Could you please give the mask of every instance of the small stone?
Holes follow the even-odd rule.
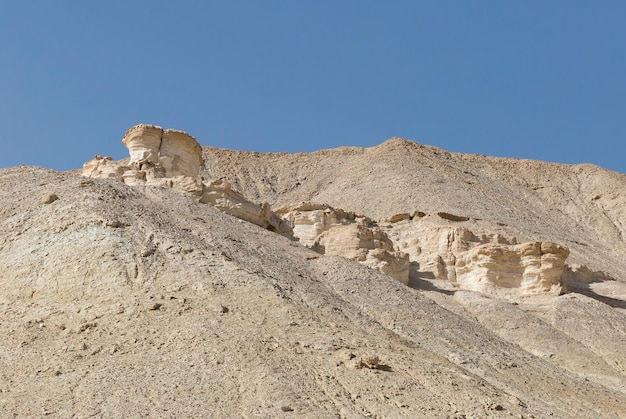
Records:
[[[119,221],[120,220],[108,220],[104,222],[107,227],[116,228],[122,228],[127,226],[128,225],[124,223]]]
[[[47,193],[42,197],[41,202],[43,204],[50,204],[59,199],[57,195],[53,193]]]
[[[287,405],[284,405],[280,407],[281,411],[285,412],[289,412],[293,411],[293,408],[291,406]]]
[[[366,367],[370,369],[377,369],[379,365],[379,357],[375,355],[371,356],[366,356],[361,358],[361,363]]]
[[[159,310],[162,306],[162,304],[161,303],[153,302],[148,308],[148,310],[155,311],[155,310]]]

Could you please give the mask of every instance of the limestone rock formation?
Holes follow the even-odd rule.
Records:
[[[415,219],[400,227],[393,224],[388,225],[390,238],[395,241],[398,249],[408,254],[411,265],[410,278],[428,278],[451,281],[461,289],[481,292],[488,295],[508,294],[510,296],[520,296],[541,293],[560,294],[563,290],[563,275],[565,271],[565,261],[570,251],[565,247],[551,242],[529,242],[518,244],[516,238],[496,233],[475,233],[467,227],[457,227],[431,216],[420,219]]]
[[[554,243],[548,242],[530,242],[517,245],[495,244],[478,245],[456,259],[456,280],[461,288],[491,294],[496,294],[504,290],[513,289],[520,295],[543,293],[547,292],[558,295],[562,290],[561,278],[565,267],[565,260],[569,254],[569,249]]]
[[[203,203],[212,205],[228,214],[289,237],[292,232],[290,224],[272,211],[268,203],[260,205],[249,201],[239,193],[233,190],[227,182],[216,180],[204,182],[200,179],[199,173],[203,163],[202,148],[191,135],[181,131],[161,128],[153,125],[139,124],[127,131],[122,142],[129,150],[130,160],[128,165],[112,161],[110,157],[102,157],[98,155],[93,160],[83,164],[82,175],[91,178],[114,178],[132,186],[152,186],[176,189],[193,195]]]
[[[357,215],[354,213],[331,207],[325,204],[319,204],[308,202],[301,203],[277,209],[276,212],[281,215],[292,224],[294,232],[294,236],[304,245],[308,247],[314,247],[317,240],[322,233],[333,227],[357,222],[371,224],[373,221],[366,217]]]
[[[288,236],[292,235],[292,228],[290,223],[272,211],[268,203],[261,205],[255,204],[249,201],[242,195],[232,189],[229,183],[219,180],[211,180],[213,181],[203,183],[200,202],[212,205],[221,211],[275,232]]]
[[[140,170],[145,163],[162,169],[163,177],[188,176],[198,178],[200,169],[203,165],[202,148],[192,136],[184,132],[170,129],[164,130],[160,127],[152,125],[140,124],[128,130],[122,142],[130,151],[130,165],[136,165]]]
[[[337,225],[323,232],[316,241],[314,248],[326,255],[336,255],[355,260],[369,267],[380,271],[395,278],[406,285],[409,281],[409,262],[407,253],[395,251],[393,244],[384,232],[376,227],[369,227],[359,223],[353,223],[344,225]]]
[[[113,178],[118,180],[122,180],[122,177],[125,171],[128,167],[112,161],[112,157],[103,157],[97,154],[92,161],[86,162],[83,166],[82,172],[83,176],[93,178]]]
[[[408,284],[409,278],[409,268],[408,255],[395,250],[394,245],[385,232],[380,229],[371,219],[323,204],[305,202],[276,210],[282,215],[293,225],[294,236],[304,245],[326,255],[337,255],[358,261],[365,265],[383,272],[395,278],[404,284]]]

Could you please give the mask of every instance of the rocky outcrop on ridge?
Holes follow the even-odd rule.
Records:
[[[185,132],[171,129],[164,130],[160,127],[152,125],[140,124],[128,130],[123,138],[122,142],[128,149],[130,153],[130,163],[142,171],[144,164],[152,167],[146,171],[153,170],[160,173],[164,177],[186,176],[195,178],[199,176],[200,169],[203,164],[202,151],[201,147],[193,137]]]
[[[432,214],[418,218],[408,219],[400,225],[393,223],[385,225],[389,235],[397,244],[398,250],[408,253],[411,264],[411,277],[415,279],[431,278],[448,281],[465,290],[477,291],[487,295],[506,297],[513,297],[541,293],[560,294],[564,289],[565,262],[569,254],[569,248],[550,242],[529,242],[518,244],[516,238],[495,233],[476,234],[466,227],[460,227],[438,220]]]
[[[128,165],[113,161],[108,157],[97,156],[83,165],[82,175],[89,178],[114,178],[132,186],[152,186],[170,188],[189,193],[198,198],[200,202],[212,205],[226,213],[286,236],[291,236],[291,226],[271,210],[269,204],[265,203],[261,205],[251,202],[238,192],[233,190],[227,182],[216,180],[203,182],[198,175],[203,162],[201,147],[194,138],[185,132],[171,129],[164,130],[159,126],[140,124],[127,131],[122,142],[129,150],[130,158]]]

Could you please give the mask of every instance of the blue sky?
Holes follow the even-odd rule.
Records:
[[[183,130],[195,136],[201,144],[241,150],[299,152],[347,145],[372,146],[396,135],[453,151],[571,163],[591,162],[626,174],[626,1],[461,1],[444,0],[430,1],[257,1],[13,1],[0,2],[0,110],[1,140],[0,167],[29,164],[64,170],[79,167],[96,153],[121,158],[128,154],[120,142],[126,130],[140,121]]]

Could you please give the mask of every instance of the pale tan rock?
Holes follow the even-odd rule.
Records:
[[[288,222],[271,211],[270,205],[266,203],[262,205],[256,204],[249,201],[239,193],[233,190],[229,183],[219,180],[214,180],[205,183],[201,195],[200,202],[211,205],[223,212],[241,219],[271,230],[283,235],[290,236],[292,231],[291,226]]]
[[[395,278],[404,284],[408,284],[409,278],[409,260],[407,254],[395,251],[393,244],[384,232],[376,227],[370,227],[357,223],[334,226],[321,234],[314,245],[314,249],[326,255],[336,255],[355,260],[371,268],[379,270]]]
[[[335,226],[350,224],[356,222],[358,219],[365,223],[372,223],[367,217],[360,217],[353,213],[331,207],[325,204],[318,204],[307,202],[297,204],[279,209],[276,212],[281,215],[290,222],[293,227],[294,235],[302,244],[308,247],[313,247],[319,236],[325,231]]]
[[[130,163],[143,170],[146,163],[145,171],[155,171],[154,167],[163,167],[163,177],[185,176],[198,178],[200,169],[203,165],[202,148],[192,136],[182,131],[167,129],[152,125],[140,124],[127,131],[122,143],[130,150]]]
[[[103,157],[99,155],[96,155],[93,160],[85,163],[84,164],[81,172],[83,176],[93,178],[112,178],[121,180],[123,174],[127,167],[112,161],[111,157]]]
[[[306,202],[278,209],[277,212],[290,222],[293,227],[293,235],[304,245],[325,255],[338,255],[358,261],[371,268],[379,270],[397,279],[401,282],[408,284],[409,267],[408,256],[402,252],[396,252],[393,244],[382,230],[369,218],[326,205]]]
[[[161,145],[163,133],[163,129],[157,126],[145,124],[139,124],[127,130],[122,142],[128,149],[130,154],[130,163],[140,166],[144,163],[148,162],[154,164],[159,164],[159,152]]]
[[[184,132],[170,129],[163,131],[162,143],[159,152],[159,162],[165,168],[167,177],[184,176],[199,178],[199,172],[203,164],[202,152],[202,148],[192,136]]]
[[[390,236],[399,250],[408,253],[411,264],[410,277],[415,279],[422,278],[451,281],[461,289],[477,291],[492,295],[501,294],[505,297],[510,297],[541,293],[558,294],[563,291],[563,282],[561,278],[569,251],[565,247],[549,242],[531,242],[518,245],[515,237],[506,236],[500,233],[478,234],[465,227],[452,227],[448,221],[438,220],[432,216],[413,221],[401,227],[391,226]]]
[[[204,191],[206,187],[200,179],[194,177],[186,176],[181,175],[166,179],[172,183],[172,188],[188,193],[194,196],[199,198],[203,196]]]
[[[130,168],[122,173],[121,180],[125,183],[131,186],[140,186],[145,184],[146,180],[146,172],[142,171],[135,168]]]
[[[41,202],[43,204],[50,204],[58,200],[58,196],[56,194],[52,193],[47,193],[42,197]]]
[[[203,183],[199,176],[199,172],[204,163],[201,147],[192,136],[182,131],[169,129],[165,130],[158,126],[143,124],[139,124],[128,130],[122,142],[128,148],[130,155],[130,165],[126,166],[118,162],[113,162],[110,157],[103,158],[99,155],[93,160],[83,165],[82,175],[91,178],[115,178],[131,186],[151,186],[175,189],[193,195],[203,203],[210,204],[226,213],[288,237],[292,235],[291,224],[272,211],[268,203],[260,205],[251,202],[238,192],[234,191],[228,183],[218,180]]]
[[[543,293],[560,294],[562,290],[561,277],[564,271],[565,261],[570,252],[567,248],[550,242],[530,242],[517,245],[493,244],[486,244],[475,247],[456,259],[456,280],[461,288],[491,294],[496,294],[502,290],[513,289],[521,295]]]
[[[401,214],[396,214],[391,217],[390,217],[386,220],[390,223],[396,223],[402,221],[407,220],[411,218],[411,215],[408,213],[399,213]]]

